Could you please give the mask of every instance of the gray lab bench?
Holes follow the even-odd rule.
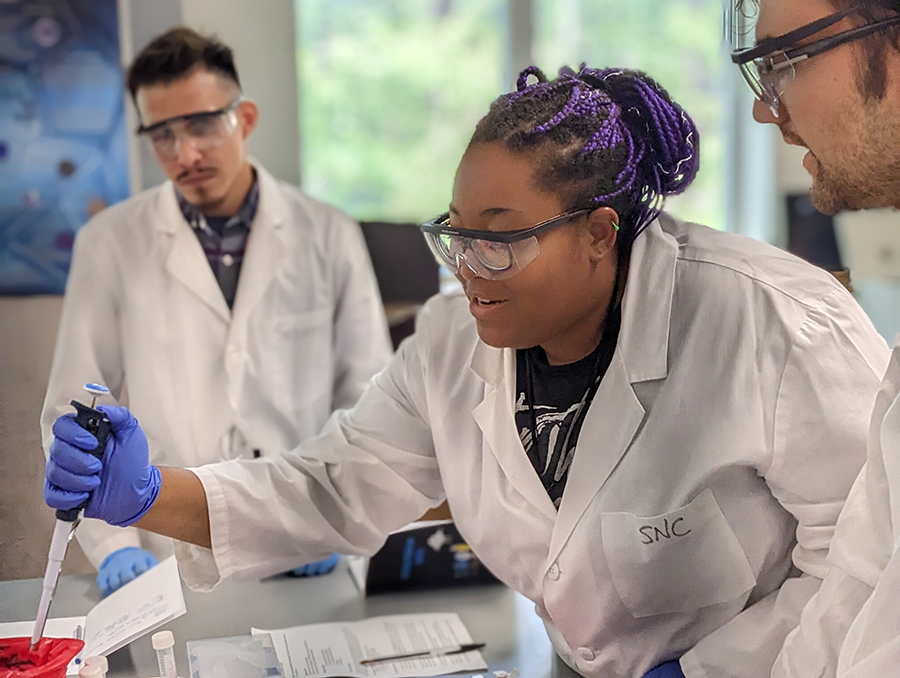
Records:
[[[502,585],[487,586],[418,593],[382,594],[363,598],[351,578],[344,558],[335,571],[323,577],[303,578],[277,577],[265,580],[222,584],[210,593],[195,593],[185,588],[187,614],[163,627],[173,631],[176,641],[175,653],[180,676],[188,676],[185,643],[189,640],[250,634],[251,625],[260,628],[281,628],[310,623],[357,620],[380,615],[426,612],[457,612],[475,640],[487,643],[483,653],[490,671],[520,669],[522,678],[550,678],[559,672],[549,640],[531,602]],[[99,599],[99,592],[93,576],[67,576],[60,580],[50,617],[84,616]],[[42,581],[32,579],[0,583],[0,622],[21,621],[35,618]],[[158,675],[155,655],[148,635],[110,656],[110,675],[147,678]]]

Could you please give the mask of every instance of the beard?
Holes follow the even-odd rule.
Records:
[[[202,213],[207,214],[219,209],[224,203],[226,199],[225,196],[213,199],[206,196],[198,197],[197,201],[192,201],[194,207],[195,207]]]
[[[830,116],[831,125],[819,128],[811,138],[799,133],[789,119],[778,126],[786,142],[803,147],[810,151],[809,161],[803,163],[813,179],[809,194],[811,204],[821,213],[833,215],[841,211],[900,206],[900,120],[893,110],[896,106],[893,102],[852,100],[838,105]],[[813,148],[807,142],[812,142]]]
[[[857,189],[846,184],[846,180],[837,179],[824,167],[819,159],[813,156],[813,160],[816,167],[809,195],[811,203],[816,210],[827,215],[834,215],[845,209],[862,209],[856,205],[861,202]]]
[[[895,206],[900,195],[900,167],[895,163],[888,163],[882,158],[880,164],[860,163],[848,163],[843,167],[833,168],[812,155],[815,167],[810,195],[811,204],[820,212],[827,215],[833,215],[844,210],[857,210]]]
[[[207,186],[201,186],[199,187],[186,187],[182,190],[182,194],[187,201],[194,207],[202,213],[207,214],[216,210],[225,202],[227,195],[221,195]]]
[[[871,107],[864,105],[855,109],[855,118],[846,112],[844,118],[854,121],[848,127],[834,130],[831,135],[832,145],[817,149],[822,151],[822,157],[811,151],[813,164],[810,197],[812,205],[822,213],[832,215],[844,210],[857,210],[897,206],[900,201],[900,130],[894,116],[889,117],[883,114],[883,106],[875,104]],[[793,138],[802,143],[802,139],[791,132]]]

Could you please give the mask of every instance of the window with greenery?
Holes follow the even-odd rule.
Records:
[[[725,217],[725,136],[722,95],[728,65],[721,46],[722,0],[397,0],[297,0],[303,188],[311,195],[339,206],[359,219],[423,220],[447,208],[455,169],[476,122],[499,94],[508,90],[515,76],[507,66],[526,43],[535,63],[552,77],[562,65],[616,66],[643,69],[659,81],[696,120],[702,136],[701,172],[693,188],[669,206],[679,216],[722,228]],[[530,2],[531,35],[520,35],[512,28],[508,3]]]
[[[447,207],[455,169],[476,123],[503,87],[505,0],[456,1],[450,0],[297,0],[303,187],[309,194],[339,206],[358,219],[425,220]]]

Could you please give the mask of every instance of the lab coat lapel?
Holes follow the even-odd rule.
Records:
[[[516,377],[515,351],[511,349],[497,349],[478,342],[470,367],[485,383],[485,397],[473,411],[473,416],[483,435],[485,453],[493,454],[513,486],[523,497],[553,521],[556,517],[556,510],[525,452],[519,437],[514,417]]]
[[[282,239],[282,229],[287,220],[287,206],[275,179],[264,170],[256,165],[260,194],[257,214],[251,226],[233,309],[233,327],[245,327],[251,313],[266,291],[279,268],[286,249]]]
[[[628,450],[644,419],[645,411],[634,391],[633,384],[666,378],[668,370],[668,341],[678,248],[677,242],[654,222],[635,242],[630,262],[628,280],[622,303],[622,321],[616,350],[610,365],[587,412],[578,440],[552,537],[549,563],[554,561],[585,511]]]
[[[156,223],[156,228],[172,237],[172,245],[166,261],[166,270],[175,278],[209,307],[227,324],[230,320],[231,314],[217,281],[207,260],[197,236],[185,219],[178,205],[174,188],[170,182],[161,186],[159,216]]]
[[[613,471],[631,443],[644,417],[645,411],[635,395],[627,375],[621,352],[617,351],[587,413],[578,438],[574,459],[570,468],[563,497],[551,540],[550,561],[554,560],[585,510]]]

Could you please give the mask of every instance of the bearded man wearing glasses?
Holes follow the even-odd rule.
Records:
[[[732,56],[757,98],[753,113],[759,123],[777,124],[786,142],[808,148],[802,164],[812,177],[811,199],[816,208],[830,215],[845,209],[900,207],[900,3],[896,0],[759,0],[755,46],[735,51]],[[772,674],[776,678],[876,678],[900,675],[900,420],[900,353],[896,347],[872,415],[866,464],[851,491],[835,530],[829,557],[831,565],[821,588],[802,611],[800,626],[788,637]],[[746,2],[737,6],[745,16],[754,3]]]
[[[371,379],[387,362],[392,353],[377,285],[360,228],[348,216],[273,178],[259,163],[248,157],[246,143],[260,116],[255,104],[244,97],[230,47],[186,28],[175,28],[152,40],[134,60],[126,80],[141,123],[137,133],[146,140],[169,181],[102,212],[78,232],[42,420],[45,451],[53,440],[51,426],[87,382],[105,383],[114,399],[135,411],[150,440],[150,453],[176,466],[195,466],[295,447],[303,440],[318,433],[333,410],[353,405]],[[169,539],[88,519],[76,533],[87,556],[99,570],[98,583],[104,596],[129,582],[173,550]],[[298,563],[294,574],[321,574],[334,567],[336,557],[315,564]]]

